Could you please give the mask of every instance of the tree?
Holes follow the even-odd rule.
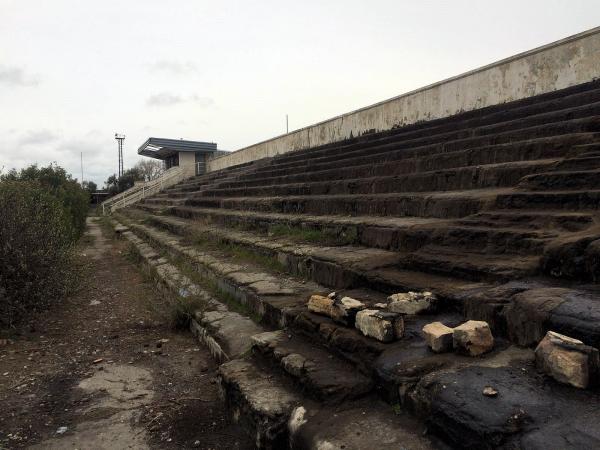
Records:
[[[91,181],[84,181],[82,184],[83,189],[87,191],[90,195],[97,191],[97,186],[95,182]]]
[[[107,189],[110,196],[113,196],[126,190],[132,187],[136,181],[144,181],[144,178],[138,168],[134,167],[133,168],[126,170],[120,178],[119,178],[114,174],[108,177],[105,183],[105,188]]]
[[[143,177],[145,181],[150,181],[158,178],[164,171],[162,162],[158,160],[152,159],[144,159],[139,161],[134,167]]]

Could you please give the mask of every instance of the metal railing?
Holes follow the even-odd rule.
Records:
[[[159,178],[133,186],[133,187],[109,199],[102,203],[102,211],[104,215],[109,214],[118,209],[132,204],[137,202],[148,196],[154,195],[162,190],[177,184],[185,178],[185,173],[182,167],[178,166],[169,169],[162,174]]]

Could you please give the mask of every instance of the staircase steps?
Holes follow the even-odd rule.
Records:
[[[315,284],[303,291],[301,283],[285,278],[290,297],[297,297],[294,309],[279,303],[278,295],[266,290],[256,293],[261,301],[252,303],[243,295],[232,295],[262,315],[263,328],[227,326],[220,309],[197,317],[209,338],[212,334],[223,349],[237,348],[226,342],[238,342],[238,350],[220,367],[218,381],[233,418],[241,423],[256,440],[257,448],[312,448],[316,445],[336,445],[361,449],[366,441],[381,448],[443,448],[447,445],[480,448],[524,442],[548,443],[538,429],[547,429],[553,439],[565,433],[556,429],[569,415],[560,413],[547,416],[544,405],[548,402],[572,414],[584,405],[589,396],[573,395],[573,388],[551,384],[549,389],[545,378],[533,375],[531,351],[515,349],[496,330],[496,350],[481,358],[468,358],[450,354],[434,355],[426,349],[420,330],[424,324],[439,320],[452,326],[462,323],[461,302],[468,304],[471,299],[485,306],[484,295],[491,295],[498,319],[489,321],[493,325],[506,315],[496,309],[500,298],[510,303],[511,295],[527,293],[527,287],[509,288],[495,292],[493,286],[438,277],[437,285],[453,293],[454,301],[444,305],[439,313],[405,318],[405,337],[391,344],[383,344],[363,336],[355,329],[334,323],[331,319],[310,313],[304,307],[308,292],[327,293],[326,289]],[[244,292],[257,281],[251,276],[261,270],[251,265],[242,266],[214,253],[195,249],[176,235],[129,220],[128,225],[141,245],[146,245],[155,258],[164,253],[184,257],[210,267],[222,277],[232,281],[231,289]],[[500,390],[498,413],[492,417],[487,413],[493,401],[479,393],[488,383]],[[510,417],[511,408],[518,410],[525,408],[530,417],[524,427],[503,426]],[[385,296],[374,291],[348,290],[341,293],[365,300],[370,304],[381,301]],[[520,396],[502,395],[511,392],[509,381],[514,382],[517,375],[524,389]],[[509,317],[518,322],[524,308],[536,306],[522,303]],[[419,274],[425,286],[436,286],[435,277]],[[573,310],[563,308],[570,321],[554,324],[557,328],[573,322]],[[405,273],[404,279],[418,284],[417,274]],[[586,443],[593,442],[594,435],[583,433],[580,438]],[[283,312],[276,314],[268,313],[267,303]],[[252,354],[245,352],[244,342],[251,342]],[[399,280],[403,275],[392,269],[377,269],[391,271]],[[463,378],[478,389],[468,390]],[[597,411],[590,409],[585,417],[597,415]],[[270,280],[269,274],[262,274],[259,280]],[[473,408],[464,406],[463,401],[479,406]],[[456,411],[467,411],[469,415],[456,415]],[[595,319],[588,316],[590,327]],[[377,399],[377,392],[387,403]],[[445,394],[449,386],[453,395]],[[456,292],[462,282],[462,292]]]
[[[320,181],[382,176],[390,176],[443,170],[463,167],[557,158],[561,158],[572,152],[573,147],[582,142],[588,142],[596,137],[596,134],[583,133],[552,138],[544,138],[457,151],[423,156],[414,156],[405,151],[391,151],[379,156],[373,154],[348,160],[332,168],[330,164],[319,167],[311,167],[310,172],[291,173],[287,172],[282,175],[269,176],[241,176],[229,182],[219,183],[219,187],[228,188],[248,187]],[[176,186],[168,191],[174,193],[180,192]]]
[[[458,169],[449,169],[431,172],[380,177],[372,177],[338,180],[331,180],[325,179],[318,182],[268,185],[234,188],[218,188],[190,194],[195,197],[199,196],[230,197],[269,196],[321,195],[369,194],[400,192],[421,192],[478,189],[489,187],[508,187],[517,184],[521,178],[533,173],[544,172],[553,167],[558,161],[554,159],[496,164],[492,165],[462,167]],[[182,197],[182,193],[177,193],[178,197]]]
[[[243,422],[262,448],[596,448],[600,440],[594,425],[600,417],[593,405],[599,399],[597,389],[584,392],[555,382],[535,372],[532,349],[550,329],[600,347],[600,290],[588,281],[600,279],[600,186],[600,81],[551,94],[298,151],[193,178],[125,210],[118,217],[128,224],[140,250],[159,273],[189,284],[199,276],[227,306],[196,315],[196,332],[223,363],[219,382],[233,416]],[[326,295],[332,291],[359,299],[372,308],[393,292],[431,291],[440,299],[435,312],[405,318],[405,335],[389,345],[364,336],[360,331],[308,311],[305,304],[311,294]],[[495,350],[479,358],[430,352],[421,334],[423,325],[437,320],[454,327],[467,319],[486,320],[493,329]],[[500,393],[491,399],[481,393],[484,386],[492,386]],[[178,266],[186,269],[185,275],[175,275]]]

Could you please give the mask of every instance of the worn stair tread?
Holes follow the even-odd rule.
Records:
[[[550,448],[573,449],[596,448],[600,445],[600,431],[596,425],[600,419],[600,413],[596,406],[600,398],[598,392],[585,391],[551,381],[537,373],[532,363],[522,361],[503,367],[468,367],[454,371],[433,373],[419,382],[416,395],[417,400],[428,413],[427,424],[431,430],[446,438],[452,444],[465,448]],[[491,386],[499,392],[496,397],[487,397],[481,393],[486,386]]]
[[[288,190],[292,192],[305,189],[342,186],[351,187],[363,186],[363,189],[370,188],[371,190],[380,189],[381,194],[386,192],[380,184],[386,182],[398,182],[402,180],[409,182],[420,179],[433,179],[437,177],[441,179],[448,179],[452,176],[460,177],[463,173],[482,175],[486,173],[499,173],[511,171],[521,171],[522,175],[544,171],[554,166],[561,159],[549,158],[524,161],[517,161],[480,165],[465,166],[427,171],[414,171],[389,175],[380,175],[356,178],[346,177],[339,179],[330,177],[318,181],[290,182],[284,180],[280,183],[269,183],[265,181],[261,184],[248,186],[224,187],[219,186],[197,193],[204,196],[230,196],[235,197],[240,194],[249,195],[260,195],[271,190]],[[195,195],[196,190],[183,193],[171,193],[173,197],[188,195]],[[475,189],[481,187],[476,184],[468,189]],[[498,181],[497,177],[493,177],[489,180]],[[388,192],[405,192],[401,190]],[[477,179],[473,175],[471,179]],[[528,170],[523,172],[524,168]],[[433,192],[442,190],[438,189]]]
[[[364,400],[342,405],[337,407],[328,406],[306,407],[302,406],[295,409],[290,420],[290,432],[291,448],[296,450],[305,449],[334,449],[357,450],[373,449],[382,450],[395,450],[399,449],[416,450],[442,449],[447,448],[444,444],[434,437],[427,435],[423,424],[402,411],[395,413],[390,406],[375,398],[369,398]]]
[[[546,209],[542,211],[505,210],[495,209],[459,219],[458,218],[457,223],[468,225],[477,224],[483,224],[487,227],[494,227],[499,228],[508,227],[520,230],[540,230],[556,232],[556,230],[563,231],[579,231],[592,225],[598,220],[598,214],[594,211],[576,211],[552,210]]]
[[[322,216],[306,214],[286,214],[280,213],[228,210],[213,208],[206,208],[187,206],[178,206],[175,210],[191,214],[195,217],[199,217],[223,216],[228,218],[257,219],[268,221],[285,223],[291,225],[311,225],[309,224],[344,226],[352,225],[353,226],[360,225],[385,228],[402,228],[433,224],[443,224],[448,222],[448,220],[428,217],[416,217],[412,216],[396,217],[349,216],[326,215]],[[147,205],[136,205],[145,208],[160,210],[160,207]]]
[[[229,230],[214,226],[199,224],[193,221],[179,218],[164,216],[159,216],[151,219],[157,223],[161,223],[173,230],[177,230],[182,235],[194,232],[201,232],[208,233],[212,236],[227,240],[237,244],[241,244],[268,249],[272,251],[287,252],[295,255],[308,256],[324,260],[362,269],[369,267],[374,268],[396,264],[402,256],[396,252],[366,247],[350,246],[322,246],[296,243],[285,238],[276,238],[258,235],[248,232],[233,230]]]
[[[200,251],[188,245],[177,235],[134,222],[130,222],[131,231],[155,242],[161,247],[181,257],[186,258],[195,265],[196,270],[204,277],[212,277],[220,290],[230,293],[251,310],[263,317],[268,323],[283,325],[295,315],[295,311],[303,306],[309,296],[316,292],[327,292],[327,288],[310,281],[293,279],[293,277],[270,273],[263,268],[250,263],[239,264],[231,262],[217,252]]]
[[[372,390],[373,384],[372,380],[358,371],[353,365],[339,359],[323,348],[310,343],[295,334],[279,330],[255,335],[252,337],[253,347],[259,355],[279,367],[289,376],[298,381],[303,390],[318,400],[339,402],[364,396]]]
[[[218,370],[218,379],[226,404],[230,410],[234,420],[242,422],[255,438],[256,448],[285,448],[287,440],[287,424],[294,408],[307,402],[300,394],[295,392],[290,383],[275,374],[264,371],[251,361],[240,359],[236,359],[221,365]]]
[[[534,275],[539,269],[540,255],[509,254],[505,255],[478,253],[465,251],[457,253],[455,248],[432,245],[427,245],[410,254],[410,261],[405,264],[408,268],[416,266],[422,269],[428,267],[437,272],[452,274],[469,278],[473,276],[476,280],[484,278],[488,275],[501,281],[510,278],[521,278],[528,275]]]
[[[491,286],[491,284],[479,281],[474,281],[456,278],[444,275],[397,268],[383,268],[374,270],[369,274],[375,285],[379,284],[382,289],[388,292],[415,291],[431,291],[445,298],[458,298],[469,292],[487,288]]]

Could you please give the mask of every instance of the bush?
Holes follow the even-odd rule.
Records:
[[[18,172],[14,169],[7,174],[1,177],[2,180],[7,181],[38,182],[41,187],[45,189],[60,202],[61,206],[65,209],[70,225],[67,231],[73,241],[77,240],[83,233],[85,229],[85,222],[89,209],[90,197],[88,192],[62,168],[53,163],[48,166],[39,168],[37,165],[30,166]]]
[[[45,307],[54,300],[64,295],[69,281],[70,256],[74,238],[72,210],[66,210],[56,196],[38,182],[26,181],[11,181],[7,179],[0,181],[0,259],[0,327],[12,327],[20,319]]]

